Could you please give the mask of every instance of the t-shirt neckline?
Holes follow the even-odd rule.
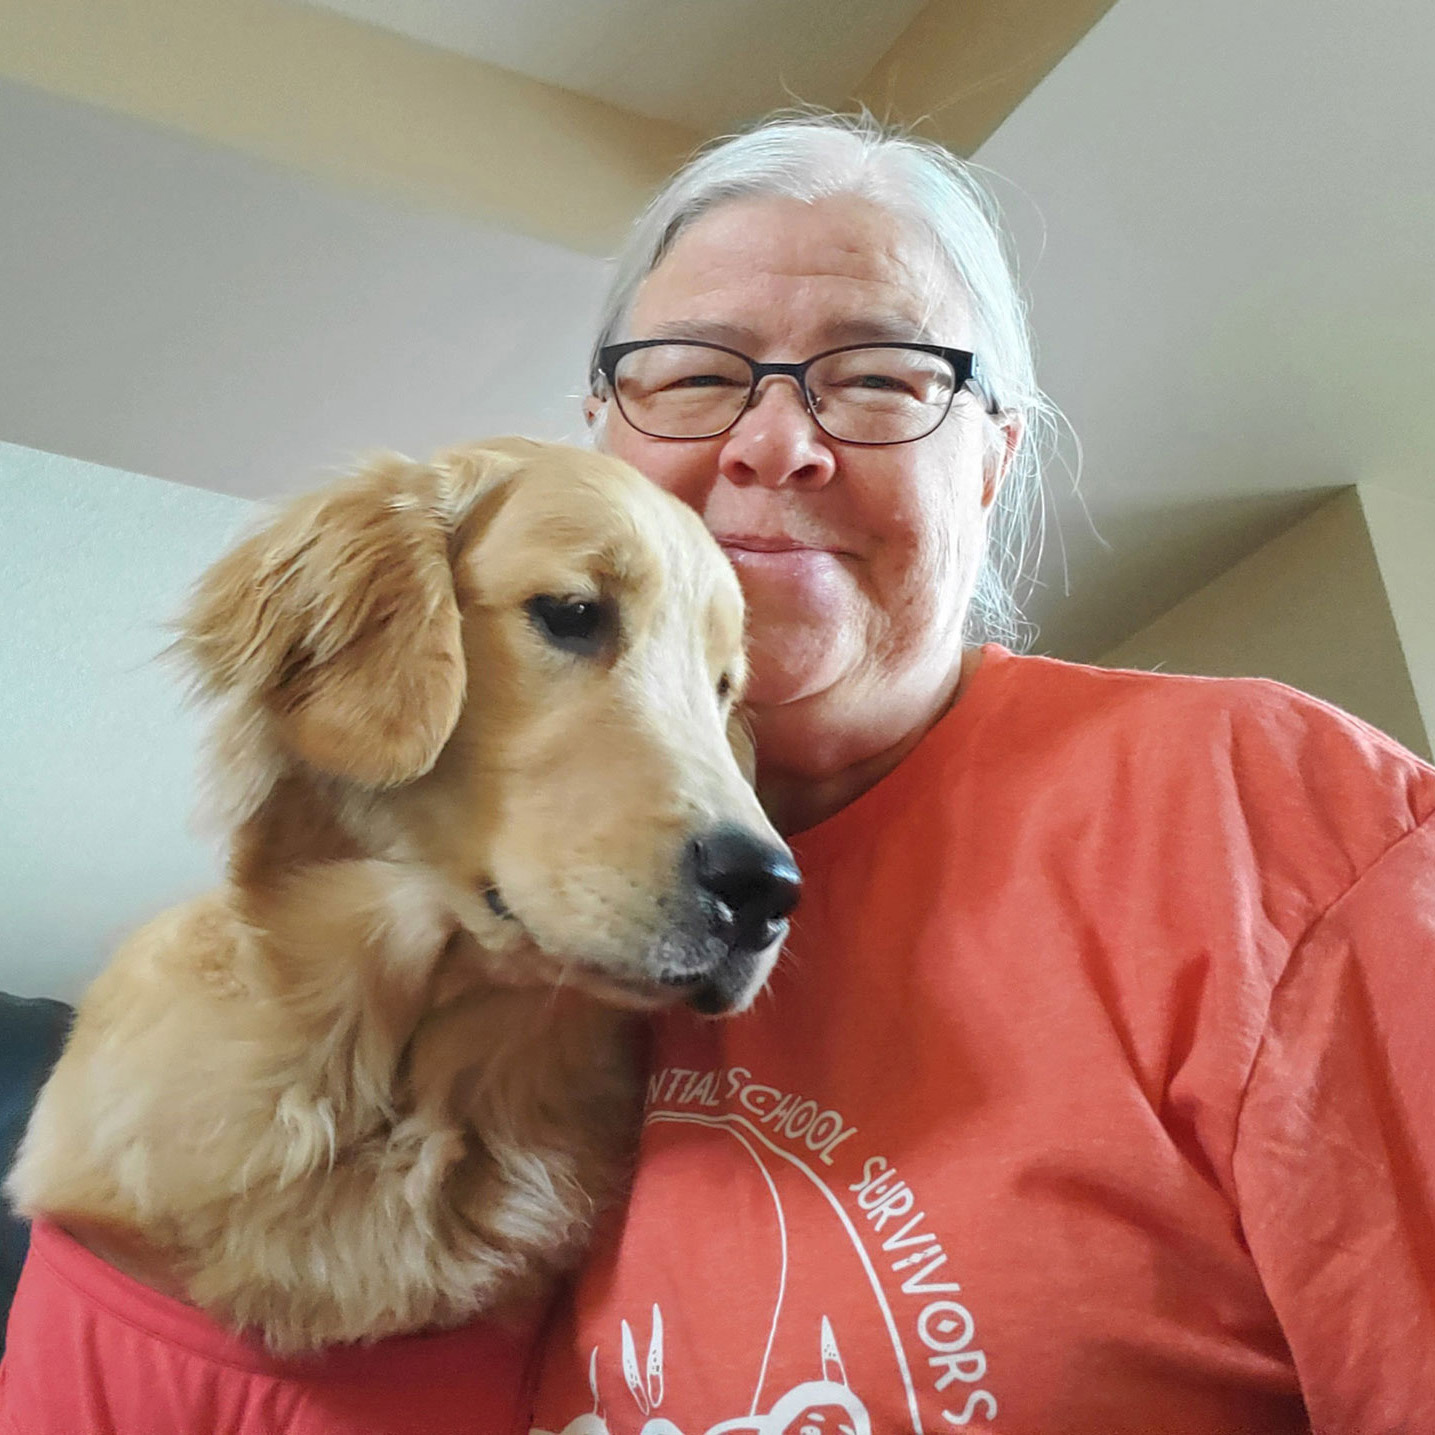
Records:
[[[840,810],[819,823],[789,835],[788,840],[800,865],[818,862],[831,850],[842,847],[850,830],[878,824],[889,808],[904,803],[911,788],[924,782],[933,752],[959,744],[987,707],[1004,675],[1011,673],[1016,655],[998,643],[981,644],[981,661],[948,709],[936,720],[907,755],[893,769]]]

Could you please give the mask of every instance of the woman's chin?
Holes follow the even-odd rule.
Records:
[[[745,699],[747,706],[756,709],[781,707],[826,693],[839,683],[849,666],[844,660],[844,648],[839,635],[827,634],[824,641],[793,643],[766,644],[759,638],[754,639],[750,656],[750,670]]]

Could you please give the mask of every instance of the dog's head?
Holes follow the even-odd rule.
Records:
[[[620,461],[564,447],[508,439],[451,451],[424,465],[393,457],[290,507],[205,575],[180,643],[197,668],[201,691],[225,705],[217,753],[233,816],[292,861],[308,856],[276,828],[272,813],[282,794],[287,825],[342,833],[342,854],[416,864],[433,876],[456,920],[516,978],[570,982],[620,1002],[646,1007],[682,997],[708,1013],[740,1009],[751,1001],[774,961],[798,887],[790,855],[758,806],[738,759],[744,743],[733,713],[745,679],[741,590],[723,555],[695,515]]]

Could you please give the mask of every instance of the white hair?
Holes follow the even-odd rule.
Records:
[[[617,260],[593,351],[589,380],[593,393],[599,393],[598,350],[621,339],[638,289],[689,224],[714,207],[733,199],[772,196],[808,201],[849,193],[866,198],[928,234],[965,293],[985,382],[1001,410],[1021,423],[1021,437],[989,517],[987,545],[967,616],[967,638],[1024,646],[1031,633],[1019,610],[1040,551],[1044,517],[1041,464],[1055,434],[1056,409],[1036,385],[1031,339],[996,203],[968,164],[940,145],[878,123],[873,117],[803,112],[772,117],[750,131],[709,144],[662,189],[639,218]],[[985,425],[993,462],[1003,455],[1007,438],[998,423]]]

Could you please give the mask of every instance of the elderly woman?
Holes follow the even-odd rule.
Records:
[[[1011,615],[989,552],[1005,550],[1034,478],[1033,435],[1043,417],[1021,311],[984,199],[961,163],[939,148],[846,120],[779,120],[710,150],[674,180],[636,227],[597,348],[588,411],[600,443],[697,509],[736,565],[749,601],[753,672],[747,695],[763,799],[793,842],[808,883],[786,956],[756,1009],[726,1023],[673,1015],[656,1028],[644,1137],[631,1201],[552,1320],[536,1376],[535,1428],[554,1431],[998,1431],[1162,1433],[1435,1431],[1435,1078],[1430,1015],[1435,935],[1435,774],[1393,743],[1329,707],[1273,685],[1100,671],[975,644]]]

